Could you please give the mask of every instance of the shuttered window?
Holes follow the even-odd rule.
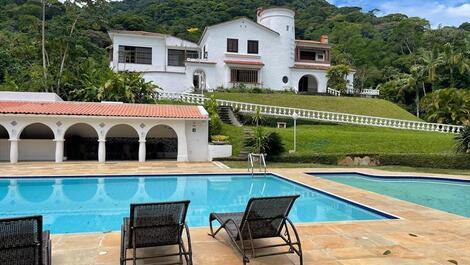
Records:
[[[145,64],[152,64],[152,48],[142,47],[128,46],[124,46],[120,45],[118,51],[119,55],[118,59],[119,63],[124,63]]]
[[[258,41],[256,40],[248,40],[247,47],[247,53],[250,54],[258,54],[259,50],[258,52]]]
[[[231,69],[231,82],[234,83],[258,83],[258,70],[256,69]]]
[[[227,52],[233,52],[238,53],[238,39],[227,39]]]

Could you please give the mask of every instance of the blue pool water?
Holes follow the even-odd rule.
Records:
[[[463,181],[437,178],[415,177],[394,177],[372,176],[355,173],[327,173],[323,174],[315,173],[310,173],[312,175],[352,186],[381,194],[390,196],[418,204],[452,213],[466,217],[470,217],[470,181]]]
[[[64,178],[0,179],[0,217],[16,216],[40,214],[44,216],[45,228],[55,233],[65,233],[119,230],[123,217],[129,215],[129,204],[135,202],[146,202],[169,201],[191,199],[187,220],[190,227],[207,226],[209,213],[214,211],[221,212],[244,211],[247,202],[250,197],[301,194],[289,216],[295,222],[304,222],[387,219],[393,217],[346,201],[303,186],[273,175],[253,177],[249,175],[192,175],[190,176],[137,176]]]

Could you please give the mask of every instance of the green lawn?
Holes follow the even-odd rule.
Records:
[[[284,93],[263,94],[245,93],[236,93],[217,92],[213,93],[208,93],[207,96],[212,95],[219,99],[270,105],[318,110],[356,114],[410,120],[420,120],[413,115],[395,104],[385,100],[379,99],[352,97],[315,96],[307,95],[299,95]]]
[[[453,135],[449,134],[392,129],[375,127],[348,125],[301,125],[297,127],[297,151],[299,154],[320,153],[325,154],[332,153],[452,153],[454,145]],[[242,145],[243,133],[243,128],[228,125],[224,125],[223,130],[223,134],[228,135],[234,147],[234,155],[237,155]],[[281,135],[287,151],[293,149],[293,127],[281,129],[265,127],[265,131],[276,131]]]
[[[449,169],[429,168],[420,168],[397,166],[378,166],[376,167],[367,167],[370,168],[377,169],[394,172],[419,172],[423,173],[446,174],[470,175],[470,170]],[[320,164],[302,163],[287,163],[269,162],[268,160],[267,165],[268,168],[340,168],[344,168],[344,166],[324,165]],[[231,168],[242,168],[246,169],[247,165],[246,161],[222,161],[223,163]]]

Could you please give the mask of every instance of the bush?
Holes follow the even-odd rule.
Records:
[[[210,116],[209,125],[209,136],[218,135],[220,135],[222,131],[222,125],[223,123],[217,114]]]
[[[456,148],[457,152],[464,153],[469,153],[470,155],[470,126],[465,126],[460,133],[460,134],[455,137],[455,139],[457,142]]]
[[[377,161],[382,166],[398,166],[419,167],[457,169],[470,169],[470,160],[468,155],[464,154],[457,155],[455,154],[286,154],[286,155],[266,157],[268,160],[274,162],[299,163],[313,163],[331,165],[337,165],[339,161],[347,156],[356,157],[363,157],[368,156]]]
[[[211,141],[220,142],[228,142],[229,138],[228,136],[224,135],[215,135],[211,136]]]
[[[264,134],[260,126],[259,132],[255,131],[255,133],[253,137],[247,139],[244,143],[245,146],[251,148],[254,153],[260,152],[265,154],[269,157],[270,156],[275,156],[279,155],[285,151],[284,144],[282,143],[282,139],[279,134],[275,132],[271,132],[266,134]],[[258,147],[258,137],[260,142]]]

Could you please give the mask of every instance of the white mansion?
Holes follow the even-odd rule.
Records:
[[[187,92],[204,89],[212,90],[218,87],[229,88],[241,84],[278,90],[288,90],[292,89],[299,92],[316,93],[327,93],[327,80],[326,73],[330,65],[330,46],[327,36],[322,36],[320,41],[300,40],[295,39],[295,12],[285,8],[271,8],[257,10],[257,23],[247,18],[241,18],[210,26],[205,29],[199,42],[195,43],[164,34],[138,31],[126,31],[116,30],[109,32],[113,44],[110,66],[117,71],[138,71],[143,73],[145,79],[153,82],[168,92]],[[347,78],[352,86],[353,72]]]

